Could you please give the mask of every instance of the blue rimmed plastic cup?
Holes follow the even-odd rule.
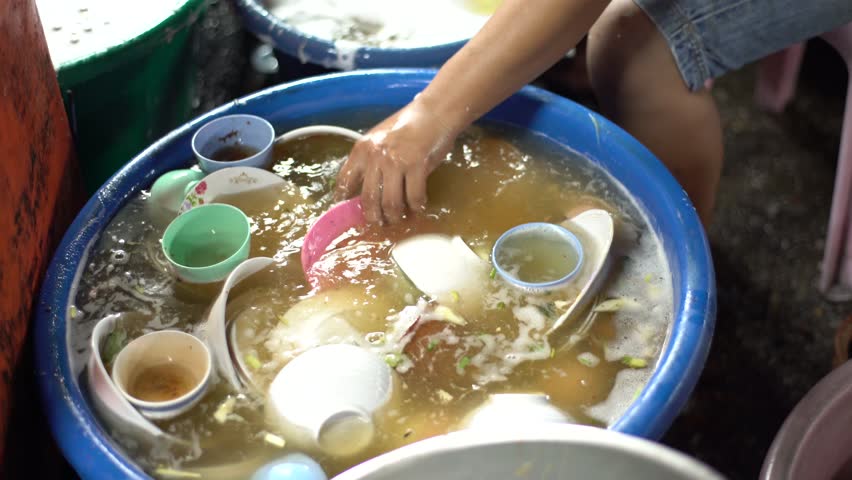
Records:
[[[113,381],[124,397],[146,417],[156,421],[172,418],[186,412],[198,403],[205,395],[210,385],[212,373],[212,358],[209,350],[203,342],[193,335],[178,330],[162,330],[143,335],[135,339],[122,349],[116,357],[112,371]],[[157,380],[166,391],[158,392],[162,399],[152,400],[153,397],[139,398],[133,388],[134,384],[143,380],[139,378],[150,368],[159,368],[161,377]]]
[[[516,226],[503,233],[495,243],[492,252],[492,261],[497,273],[511,285],[532,294],[538,294],[565,287],[576,275],[580,270],[583,264],[584,252],[581,242],[573,233],[560,225],[542,222],[534,222]],[[570,271],[564,272],[558,279],[542,282],[530,282],[522,280],[509,271],[506,265],[500,264],[508,242],[524,243],[527,239],[546,236],[575,251],[577,257],[577,261]]]
[[[268,168],[272,155],[272,148],[275,138],[275,132],[273,126],[266,120],[255,115],[237,114],[220,117],[205,124],[195,132],[192,138],[192,146],[193,152],[204,172],[209,173],[223,168],[234,167],[247,167]],[[221,148],[241,146],[257,151],[252,155],[238,160],[226,161],[217,161],[212,158]]]

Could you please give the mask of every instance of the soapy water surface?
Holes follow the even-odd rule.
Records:
[[[670,328],[672,305],[670,274],[659,242],[631,200],[606,175],[575,154],[514,130],[473,128],[460,139],[449,160],[429,180],[429,208],[425,215],[399,226],[357,228],[338,240],[336,249],[321,260],[327,270],[321,292],[312,291],[303,277],[299,255],[300,242],[309,225],[330,206],[335,173],[352,144],[334,137],[316,137],[275,148],[275,171],[291,181],[284,189],[219,199],[242,208],[252,219],[252,256],[273,256],[277,265],[248,279],[231,291],[228,318],[236,323],[241,354],[252,359],[252,377],[262,389],[288,360],[312,345],[332,341],[354,342],[384,355],[399,379],[390,404],[376,415],[378,435],[368,449],[352,457],[334,458],[292,442],[282,449],[265,441],[267,434],[282,434],[265,418],[263,395],[236,395],[219,382],[204,399],[191,413],[159,424],[164,430],[189,440],[191,447],[142,449],[129,438],[116,437],[138,462],[153,473],[161,464],[203,474],[205,478],[228,478],[246,474],[291,450],[306,452],[318,460],[329,475],[393,448],[459,428],[490,392],[541,392],[576,422],[606,426],[621,414],[649,378]],[[547,326],[573,299],[577,288],[542,296],[524,295],[486,272],[475,296],[460,292],[439,302],[466,323],[458,326],[446,312],[436,320],[419,324],[413,337],[401,342],[412,316],[426,308],[420,294],[395,267],[388,254],[395,241],[419,232],[460,235],[485,262],[495,239],[511,226],[534,221],[560,222],[589,207],[606,208],[615,216],[617,234],[612,272],[597,301],[620,299],[618,311],[581,316],[556,339],[543,336]],[[144,193],[123,208],[97,242],[85,267],[71,312],[69,340],[76,354],[75,370],[81,369],[89,350],[86,344],[95,322],[107,314],[133,310],[150,318],[127,336],[170,327],[196,333],[221,284],[193,285],[176,282],[168,272],[158,243],[164,227],[150,218]],[[628,368],[625,358],[647,361],[645,368]]]

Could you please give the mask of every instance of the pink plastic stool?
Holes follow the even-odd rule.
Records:
[[[852,300],[852,208],[852,125],[852,22],[821,36],[832,45],[846,62],[849,73],[850,83],[847,91],[844,117],[841,134],[841,141],[833,194],[832,204],[821,273],[818,285],[819,290],[831,300]],[[804,51],[804,44],[799,44],[770,56],[762,61],[759,68],[756,100],[759,105],[771,111],[778,112],[782,111],[794,94],[798,74]]]

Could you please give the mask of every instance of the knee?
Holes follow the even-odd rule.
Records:
[[[643,70],[647,71],[652,64],[650,56],[659,55],[655,50],[661,48],[667,50],[665,42],[657,31],[656,26],[632,0],[613,0],[603,12],[588,34],[587,57],[589,75],[593,86],[600,99],[624,92],[633,78],[640,76]]]

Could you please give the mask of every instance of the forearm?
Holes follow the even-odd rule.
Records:
[[[534,79],[555,63],[586,34],[607,4],[609,0],[504,0],[503,4],[475,37],[444,65],[430,84],[416,100],[425,105],[440,118],[446,129],[456,134],[517,90]]]
[[[504,0],[503,4],[478,34],[448,61],[426,88],[414,101],[375,127],[354,146],[338,177],[336,197],[340,199],[352,197],[360,192],[365,218],[370,222],[397,222],[404,218],[406,211],[423,212],[427,199],[426,178],[445,158],[458,134],[473,122],[517,90],[534,79],[557,61],[586,34],[610,0]]]

